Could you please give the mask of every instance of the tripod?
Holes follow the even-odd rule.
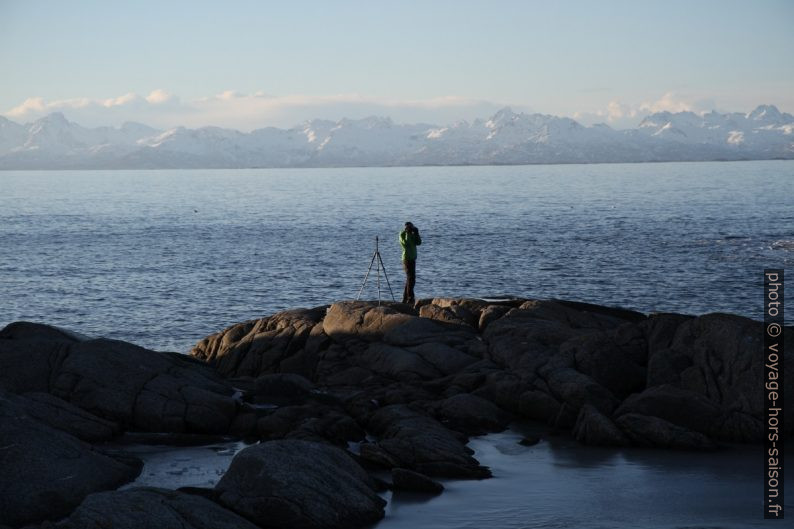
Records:
[[[380,274],[381,267],[383,269],[383,273],[385,278],[393,301],[396,301],[393,294],[386,272],[386,270],[380,255],[379,248],[378,235],[375,239],[376,245],[375,251],[372,257],[370,265],[360,289],[356,298],[358,301],[367,281],[373,265],[377,261],[378,263],[376,267],[378,296],[378,305],[380,305],[381,299]]]

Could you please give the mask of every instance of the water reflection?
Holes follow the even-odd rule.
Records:
[[[691,527],[742,528],[765,526],[761,508],[761,448],[757,446],[735,445],[713,453],[583,447],[566,435],[547,435],[540,426],[534,428],[523,425],[514,430],[473,439],[470,444],[478,460],[492,469],[494,478],[481,481],[444,481],[446,489],[441,496],[418,503],[417,499],[388,494],[387,518],[375,527],[379,529],[418,527],[449,528],[478,528],[487,527],[536,529],[589,528],[634,529],[638,527],[666,529]],[[529,430],[542,436],[541,442],[528,448],[517,443]],[[789,501],[785,506],[794,510],[794,504]]]

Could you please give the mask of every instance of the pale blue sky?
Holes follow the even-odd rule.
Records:
[[[55,109],[81,121],[114,124],[122,119],[157,120],[159,125],[212,124],[243,127],[290,124],[309,116],[334,118],[370,113],[389,115],[400,121],[472,118],[504,105],[532,111],[580,117],[583,121],[636,119],[637,115],[657,108],[746,111],[763,102],[794,113],[794,1],[706,1],[412,1],[152,2],[0,0],[0,113],[21,122]]]

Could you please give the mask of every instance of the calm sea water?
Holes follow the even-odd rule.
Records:
[[[551,437],[532,447],[518,445],[521,436],[511,430],[474,439],[469,444],[478,460],[491,468],[494,478],[481,481],[444,481],[445,491],[435,499],[404,493],[387,493],[386,517],[376,529],[450,528],[461,529],[742,529],[793,525],[763,519],[763,447],[737,445],[723,451],[704,454],[658,450],[583,447],[567,436]],[[790,512],[794,507],[789,494],[783,508]],[[787,491],[793,484],[789,471],[786,481]]]
[[[725,311],[762,318],[762,270],[766,267],[790,267],[794,254],[794,162],[761,162],[469,167],[164,171],[0,172],[0,326],[20,319],[45,322],[88,334],[123,339],[156,349],[186,351],[200,338],[234,323],[293,307],[318,305],[355,297],[371,261],[376,235],[392,289],[399,301],[403,283],[397,234],[406,220],[414,221],[423,237],[418,264],[417,296],[497,296],[558,297],[650,311],[706,312]],[[377,298],[374,281],[369,281],[363,298]]]

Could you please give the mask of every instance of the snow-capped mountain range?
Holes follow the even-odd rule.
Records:
[[[52,113],[32,123],[21,125],[0,116],[0,169],[91,169],[382,166],[687,161],[762,159],[794,159],[794,117],[770,105],[762,105],[748,113],[727,113],[659,112],[645,117],[635,129],[616,130],[602,123],[587,127],[569,118],[538,114],[515,113],[505,107],[487,120],[464,121],[441,127],[429,124],[396,124],[388,118],[373,117],[357,120],[312,120],[290,129],[264,128],[247,133],[214,127],[191,129],[180,127],[164,131],[136,123],[126,123],[120,127],[86,128],[67,120],[62,113]]]

